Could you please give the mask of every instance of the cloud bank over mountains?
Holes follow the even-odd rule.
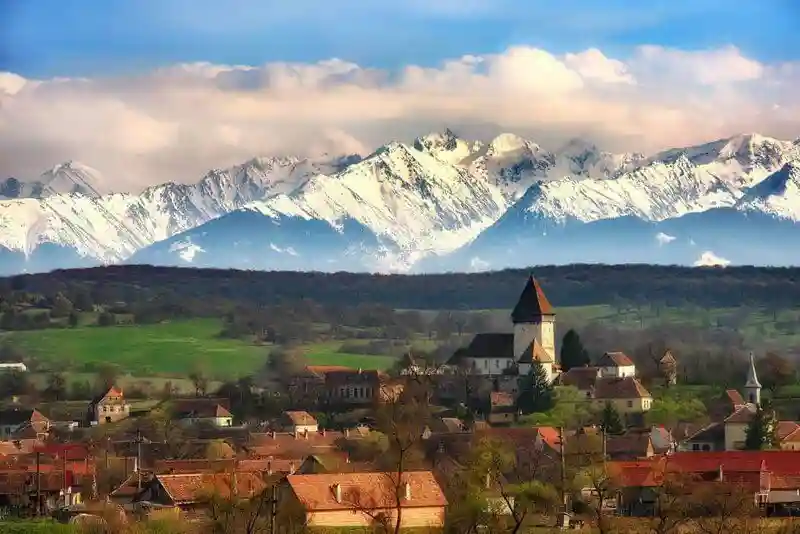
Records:
[[[800,62],[766,64],[744,56],[736,47],[689,51],[642,45],[627,57],[613,57],[596,48],[559,55],[533,47],[514,46],[498,54],[464,55],[432,67],[411,65],[395,70],[376,69],[336,59],[307,64],[274,63],[258,66],[232,66],[203,63],[183,64],[133,74],[91,78],[27,79],[12,73],[0,73],[0,177],[35,178],[47,166],[71,159],[88,162],[112,182],[105,185],[113,190],[138,189],[163,181],[195,182],[208,168],[229,166],[253,156],[277,154],[366,153],[392,139],[405,139],[448,125],[474,138],[511,130],[545,144],[582,136],[606,148],[648,152],[753,131],[781,138],[797,138],[800,128]]]

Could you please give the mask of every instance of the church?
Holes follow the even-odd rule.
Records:
[[[513,333],[482,333],[475,336],[467,347],[456,352],[448,363],[468,367],[475,375],[491,377],[515,375],[520,376],[528,374],[534,362],[541,364],[550,382],[554,381],[560,372],[555,351],[555,312],[539,284],[534,277],[530,276],[511,314]]]

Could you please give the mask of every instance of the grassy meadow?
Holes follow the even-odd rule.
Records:
[[[264,365],[273,347],[267,344],[257,345],[246,339],[229,339],[220,337],[221,321],[217,319],[175,320],[153,325],[120,325],[108,327],[98,327],[92,324],[95,318],[85,314],[77,328],[56,328],[41,330],[16,331],[0,334],[0,341],[8,341],[39,361],[48,369],[66,370],[72,379],[91,378],[100,364],[107,362],[117,364],[126,375],[121,379],[130,383],[147,378],[156,389],[169,379],[180,390],[193,391],[187,375],[195,369],[201,369],[210,377],[217,380],[231,379],[254,373]],[[780,310],[736,309],[704,309],[688,306],[684,308],[627,308],[611,305],[557,308],[558,322],[577,327],[594,322],[634,329],[666,324],[684,324],[702,328],[731,328],[733,324],[750,345],[800,347],[800,332],[795,327],[800,321],[800,309]],[[366,369],[387,369],[394,363],[394,358],[386,355],[340,352],[343,345],[369,343],[368,339],[328,341],[302,346],[306,362],[312,365],[337,365]],[[509,310],[482,310],[496,317],[498,324],[506,324]],[[431,348],[436,344],[421,333],[412,343],[424,349]],[[437,312],[426,312],[422,314],[431,317]],[[35,380],[46,380],[43,375]],[[328,325],[319,325],[322,330]]]

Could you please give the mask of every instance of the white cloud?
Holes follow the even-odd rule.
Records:
[[[701,142],[749,130],[794,139],[800,130],[800,96],[794,89],[800,81],[799,64],[768,65],[746,57],[734,47],[694,52],[642,46],[628,58],[611,58],[596,48],[558,56],[537,48],[515,46],[499,54],[469,55],[447,61],[437,67],[408,66],[393,72],[366,68],[337,58],[312,64],[274,63],[260,66],[178,65],[135,75],[89,79],[27,80],[14,74],[0,72],[0,178],[11,175],[29,179],[62,160],[76,159],[99,169],[117,189],[124,184],[147,185],[164,180],[195,181],[206,169],[234,164],[258,154],[367,151],[391,139],[405,139],[448,126],[472,135],[487,136],[510,130],[548,145],[580,134],[608,149],[646,151]]]
[[[697,267],[719,266],[723,267],[728,266],[731,262],[724,258],[718,256],[711,251],[706,251],[692,264]]]
[[[676,237],[667,234],[662,232],[660,232],[654,237],[660,246],[668,244],[676,239]]]

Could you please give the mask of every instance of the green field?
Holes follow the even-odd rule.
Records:
[[[319,343],[308,346],[305,351],[305,359],[308,364],[313,365],[338,365],[352,368],[373,369],[385,370],[392,366],[396,359],[390,356],[355,354],[338,352],[341,342],[329,342],[327,343]]]
[[[84,326],[72,329],[64,328],[10,332],[2,335],[2,339],[10,341],[43,364],[45,368],[69,371],[73,380],[93,376],[99,364],[106,362],[117,364],[128,376],[123,378],[130,383],[146,379],[157,389],[163,385],[154,381],[170,378],[181,382],[173,384],[186,391],[193,387],[187,377],[192,370],[201,369],[212,379],[228,379],[254,373],[264,365],[272,348],[268,345],[256,345],[246,340],[226,339],[218,337],[221,325],[218,319],[192,319],[149,325],[123,325],[110,327]],[[728,329],[740,332],[748,345],[755,347],[800,347],[800,333],[794,325],[800,324],[800,310],[722,309],[705,309],[689,306],[685,308],[634,308],[610,305],[557,308],[559,323],[580,328],[591,323],[598,323],[633,329],[672,324],[682,324],[704,329]],[[396,359],[390,356],[340,352],[343,341],[329,341],[302,346],[306,362],[313,365],[336,365],[367,369],[388,369]],[[411,343],[421,349],[433,349],[436,343],[419,334]],[[478,313],[495,314],[499,325],[506,321],[508,310],[484,310]],[[348,344],[359,344],[370,340],[351,340]],[[425,311],[424,316],[433,317],[436,312]],[[468,341],[470,334],[465,334],[464,342]]]
[[[159,379],[147,378],[151,383],[155,380],[166,381],[165,376],[184,380],[173,384],[186,390],[192,386],[186,378],[191,371],[200,368],[209,376],[218,379],[234,378],[254,373],[265,364],[272,346],[256,345],[245,340],[225,339],[218,337],[221,321],[214,319],[194,319],[150,325],[139,325],[104,327],[89,326],[72,329],[52,329],[11,332],[3,334],[2,338],[21,348],[28,354],[35,357],[46,366],[71,371],[69,378],[74,380],[92,376],[91,368],[105,362],[117,364],[122,371],[131,375],[124,379],[133,382],[150,377],[163,377]],[[387,356],[338,353],[341,342],[311,344],[303,349],[307,363],[317,365],[337,365],[368,369],[387,369],[395,360]],[[155,388],[164,385],[153,383]]]
[[[7,333],[3,337],[44,363],[57,365],[68,370],[85,370],[89,366],[106,362],[115,363],[125,371],[137,376],[152,376],[158,374],[186,377],[192,370],[199,367],[212,377],[234,377],[250,373],[264,364],[269,350],[243,341],[218,338],[221,321],[213,319],[196,319],[151,325],[100,327],[89,326],[72,329],[53,329]]]

